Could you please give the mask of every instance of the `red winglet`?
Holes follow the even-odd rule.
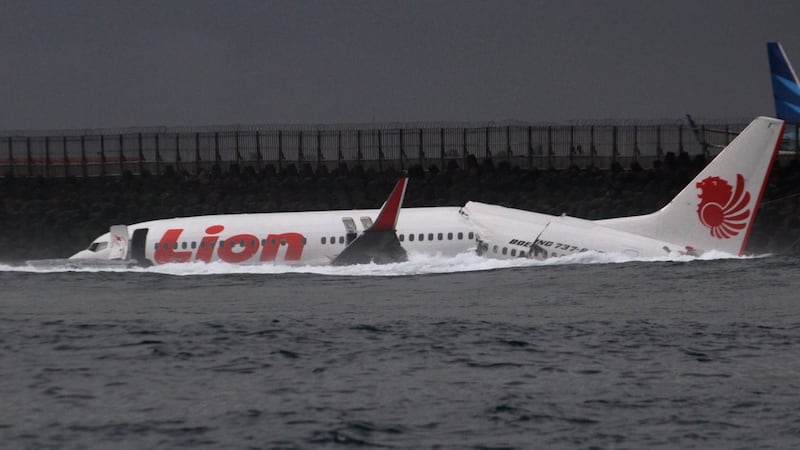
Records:
[[[394,231],[396,226],[397,221],[407,185],[408,178],[401,178],[397,183],[392,192],[380,211],[377,219],[368,231]]]

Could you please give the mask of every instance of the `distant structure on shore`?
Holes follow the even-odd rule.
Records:
[[[626,167],[635,162],[645,167],[662,160],[667,153],[709,156],[728,143],[747,124],[714,121],[697,124],[674,121],[659,123],[582,123],[575,125],[532,124],[520,122],[490,123],[414,123],[357,125],[265,126],[141,128],[53,131],[0,131],[0,175],[21,177],[106,176],[147,173],[161,174],[168,170],[195,174],[212,168],[225,172],[232,164],[242,168],[250,166],[257,170],[270,166],[277,172],[288,166],[332,169],[343,165],[370,167],[380,171],[390,167],[396,170],[404,170],[415,166],[444,168],[454,163],[464,166],[468,158],[491,159],[522,168],[547,168],[562,169],[572,166],[606,169],[616,164]]]

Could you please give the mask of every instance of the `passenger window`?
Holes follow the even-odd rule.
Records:
[[[512,257],[515,257],[516,255],[516,249],[512,249],[510,253]]]
[[[334,236],[331,236],[330,238],[330,242],[331,244],[335,244],[336,240]]]
[[[186,249],[188,247],[187,242],[183,241],[185,242],[182,242],[181,247],[182,249]]]
[[[283,246],[287,245],[286,244],[286,240],[285,239],[281,239],[280,245],[281,244]]]
[[[503,247],[502,250],[502,254],[505,255],[507,254],[507,249],[508,251],[507,247]]]
[[[257,240],[253,239],[251,241],[251,247],[256,247],[257,245]]]
[[[344,236],[340,236],[339,238],[339,242],[340,244],[344,244],[345,240]]]
[[[278,245],[277,244],[276,239],[271,239],[270,241],[270,245],[274,247]]]
[[[327,241],[326,237],[323,236],[321,239],[321,244],[324,244],[322,245],[326,244],[326,239]]]
[[[173,248],[175,251],[178,247],[178,244],[179,243],[175,242],[173,244]]]
[[[154,248],[155,250],[159,250],[160,244],[161,243],[155,243],[155,247]],[[91,251],[95,251],[92,248],[92,246],[90,246],[89,249]],[[93,243],[92,245],[94,245]]]
[[[196,249],[197,248],[197,244],[196,241],[192,241],[191,243],[191,247],[192,249]]]
[[[303,246],[304,245],[306,245],[307,244],[307,240],[304,236],[302,239]]]
[[[434,240],[434,236],[433,233],[429,233],[428,235],[428,239],[429,241],[433,241]]]
[[[219,246],[220,248],[225,246],[225,242],[224,240],[220,240],[219,242]]]
[[[261,245],[262,247],[266,247],[266,239],[261,239]]]
[[[409,241],[414,241],[414,236],[413,234],[409,234]]]
[[[453,234],[452,232],[448,232],[447,234],[447,238],[448,240],[452,240],[453,238]]]
[[[205,241],[202,241],[201,239],[200,244],[200,248],[205,248]]]
[[[469,232],[468,235],[468,239],[470,240],[474,239],[474,234],[473,232]]]
[[[424,234],[422,233],[421,232],[418,236],[418,240],[420,241],[424,241]]]
[[[402,242],[404,241],[404,236],[405,235],[401,234],[399,236],[399,241]]]
[[[462,232],[458,232],[457,237],[458,240],[462,240],[463,238],[463,234]]]
[[[493,253],[496,253],[494,254],[498,253],[498,247],[499,246],[495,245],[493,247]]]

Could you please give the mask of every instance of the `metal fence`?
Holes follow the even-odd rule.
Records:
[[[516,123],[500,124],[378,124],[359,126],[271,126],[255,127],[153,128],[110,130],[80,130],[53,132],[0,132],[0,176],[114,176],[126,172],[162,174],[170,165],[175,170],[197,173],[217,165],[224,171],[234,164],[260,169],[270,165],[277,171],[285,170],[288,165],[334,168],[343,163],[364,165],[382,170],[391,166],[401,170],[415,165],[445,167],[453,161],[463,166],[472,155],[479,160],[490,158],[526,168],[565,168],[572,164],[608,168],[616,161],[624,166],[636,160],[645,166],[663,158],[668,152],[713,155],[743,129],[746,123],[732,123],[691,126],[674,123],[549,125]]]

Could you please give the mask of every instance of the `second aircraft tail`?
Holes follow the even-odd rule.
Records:
[[[780,43],[776,42],[768,42],[767,47],[775,107],[777,118],[784,120],[791,123],[800,123],[800,82],[785,53]]]

